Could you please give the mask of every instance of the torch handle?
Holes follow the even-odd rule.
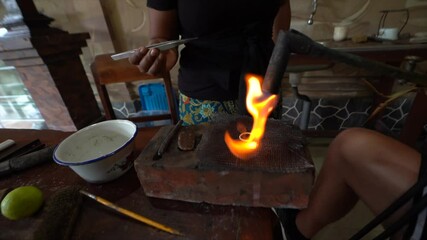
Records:
[[[291,51],[290,50],[288,44],[289,39],[286,35],[288,34],[283,31],[280,31],[277,37],[276,43],[271,56],[266,72],[262,86],[262,90],[269,92],[273,94],[278,94],[280,89],[282,79],[286,69]]]

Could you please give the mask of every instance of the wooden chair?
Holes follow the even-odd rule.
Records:
[[[94,79],[105,113],[106,119],[115,119],[117,118],[114,112],[106,85],[117,83],[126,83],[128,82],[148,80],[163,78],[170,112],[165,114],[136,117],[130,117],[127,119],[136,122],[140,122],[170,119],[175,124],[178,120],[172,86],[169,71],[159,76],[154,76],[141,73],[137,67],[129,63],[127,59],[115,61],[111,58],[111,54],[103,54],[101,55],[97,55],[91,65],[91,69]]]

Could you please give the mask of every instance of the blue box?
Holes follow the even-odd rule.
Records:
[[[139,93],[141,101],[141,106],[142,110],[162,110],[169,111],[169,106],[168,104],[166,92],[164,84],[162,82],[158,82],[156,83],[149,83],[141,84],[139,87]]]

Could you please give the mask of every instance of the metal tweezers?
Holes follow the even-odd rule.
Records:
[[[178,46],[180,45],[196,39],[198,38],[196,37],[194,38],[188,38],[184,39],[167,41],[150,45],[149,45],[145,47],[149,49],[154,48],[160,49],[158,50],[162,51],[167,50]],[[134,49],[132,50],[131,50],[116,54],[115,54],[110,57],[114,60],[118,60],[130,57],[131,55],[135,53],[138,49]]]

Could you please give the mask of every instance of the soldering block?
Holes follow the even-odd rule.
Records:
[[[193,151],[180,151],[178,147],[178,133],[171,141],[167,149],[159,160],[152,159],[162,141],[173,126],[165,126],[161,128],[148,144],[136,160],[134,165],[141,184],[147,196],[152,197],[200,203],[204,202],[214,204],[259,207],[276,207],[305,208],[308,202],[308,198],[314,179],[315,169],[301,132],[293,126],[277,120],[268,120],[267,125],[260,152],[255,158],[246,160],[238,159],[230,153],[224,141],[224,134],[227,130],[235,139],[237,123],[242,124],[250,130],[252,122],[250,118],[242,117],[236,119],[195,126],[188,126],[186,130],[193,130],[197,137],[196,146]]]

